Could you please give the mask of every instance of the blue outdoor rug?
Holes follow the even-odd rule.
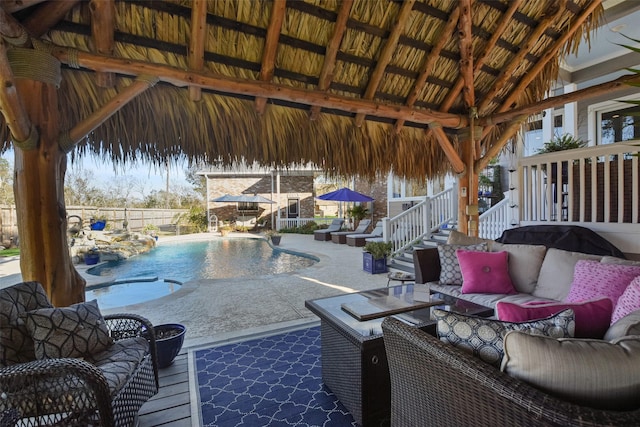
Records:
[[[357,426],[353,418],[332,392],[323,385],[321,378],[320,343],[320,333],[319,326],[262,338],[194,351],[194,364],[196,368],[197,389],[200,401],[201,420],[203,426],[229,427],[234,426]]]

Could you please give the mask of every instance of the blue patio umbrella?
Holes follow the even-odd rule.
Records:
[[[341,189],[318,196],[316,198],[323,200],[345,202],[370,202],[374,200],[374,199],[368,196],[358,192],[350,189],[346,187],[341,188]],[[341,202],[339,215],[342,216],[342,204]]]
[[[374,200],[374,199],[368,196],[358,192],[345,187],[341,188],[341,189],[318,196],[316,198],[323,200],[341,201],[352,202],[370,202]]]

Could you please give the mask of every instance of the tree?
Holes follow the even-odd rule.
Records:
[[[14,204],[13,181],[13,168],[9,161],[3,158],[0,158],[0,204],[12,205]]]
[[[185,170],[185,177],[187,181],[193,186],[192,190],[197,193],[201,195],[203,199],[206,198],[206,177],[202,175],[197,175],[197,172],[202,169],[203,165],[194,163],[189,165]]]

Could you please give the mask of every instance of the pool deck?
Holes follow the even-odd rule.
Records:
[[[287,329],[318,321],[317,317],[304,307],[305,300],[383,287],[387,284],[386,274],[371,275],[362,270],[362,248],[314,240],[313,235],[283,234],[279,248],[288,251],[300,252],[317,257],[320,261],[309,267],[289,273],[251,278],[198,280],[185,283],[180,290],[168,296],[137,304],[104,310],[103,314],[120,313],[136,313],[146,317],[154,324],[171,323],[182,323],[188,328],[184,347],[198,346],[213,342],[233,341],[237,336],[258,335],[276,329]],[[0,288],[21,281],[18,257],[0,262]],[[207,233],[200,234],[160,238],[159,243],[174,241],[219,238]],[[77,265],[78,272],[92,285],[105,280],[87,274],[85,265]],[[254,235],[243,233],[233,233],[226,238],[246,238]]]

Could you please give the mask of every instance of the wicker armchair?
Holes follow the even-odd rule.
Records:
[[[411,327],[396,319],[388,318],[383,321],[382,326],[391,382],[391,425],[407,427],[414,426],[523,426],[528,425],[545,426],[640,426],[640,410],[624,412],[607,411],[580,406],[557,399],[505,374],[497,369],[418,329]]]
[[[104,317],[110,335],[114,342],[105,350],[84,358],[52,358],[36,360],[33,341],[29,336],[24,321],[26,312],[51,306],[41,285],[36,282],[25,282],[0,290],[0,370],[0,425],[45,426],[130,426],[135,423],[139,409],[158,389],[155,336],[152,324],[143,317],[135,315],[113,315]]]

